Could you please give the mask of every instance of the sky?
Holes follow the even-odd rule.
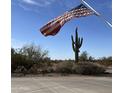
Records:
[[[54,36],[50,36],[46,37],[41,34],[39,30],[45,24],[52,19],[77,6],[81,3],[81,0],[11,0],[11,47],[16,48],[20,48],[26,44],[30,44],[33,43],[37,45],[40,45],[44,50],[48,50],[49,52],[49,56],[53,59],[74,59],[74,53],[72,49],[72,46],[71,35],[75,35],[75,30],[77,26],[78,28],[78,32],[80,37],[83,37],[84,40],[81,48],[80,49],[80,53],[84,51],[87,51],[89,55],[93,56],[93,57],[97,58],[105,56],[112,56],[112,28],[107,25],[98,17],[94,15],[90,16],[72,19],[72,20],[68,22],[63,26],[58,34]],[[98,12],[107,20],[111,23],[112,19],[112,1],[110,0],[84,0],[90,5]]]

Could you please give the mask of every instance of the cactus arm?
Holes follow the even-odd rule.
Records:
[[[71,36],[72,43],[75,43],[72,35]]]
[[[79,49],[81,47],[83,42],[83,38],[82,37],[79,45]]]
[[[83,38],[81,38],[81,42],[80,44],[81,46],[83,42]]]
[[[73,36],[71,36],[72,42],[72,47],[74,52],[75,50],[75,45],[74,47],[75,42],[74,41]]]
[[[72,42],[72,46],[74,53],[75,51],[75,47],[73,43]]]

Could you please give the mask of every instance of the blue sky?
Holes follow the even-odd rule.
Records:
[[[34,44],[39,45],[44,49],[45,49],[49,51],[49,56],[53,59],[70,59],[68,58],[74,59],[74,54],[72,50],[71,41],[71,35],[75,35],[75,29],[78,25],[78,30],[79,36],[84,38],[84,41],[80,51],[86,51],[92,56],[96,57],[96,58],[104,56],[111,56],[112,54],[112,29],[102,21],[96,16],[95,15],[74,19],[68,22],[62,27],[60,32],[57,35],[53,36],[44,37],[40,32],[39,29],[45,24],[52,19],[58,16],[63,14],[66,11],[71,9],[80,4],[80,0],[11,0],[12,7],[10,8],[12,9],[11,16],[11,43],[12,41],[11,46],[15,48],[17,48],[21,47],[25,44],[36,43]],[[111,0],[86,0],[92,7],[102,15],[111,23],[112,17],[112,9]]]

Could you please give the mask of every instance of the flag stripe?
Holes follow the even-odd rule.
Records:
[[[61,25],[58,25],[55,29],[45,35],[46,36],[51,35],[53,35],[57,34],[61,27]]]
[[[51,35],[56,35],[63,25],[67,22],[74,18],[84,17],[90,15],[94,14],[94,12],[90,9],[89,9],[83,5],[79,5],[78,7],[73,9],[70,11],[66,12],[62,15],[57,17],[58,18],[55,18],[47,23],[47,24],[40,29],[40,32],[44,35],[46,36]]]
[[[61,27],[61,25],[59,21],[57,23],[56,21],[56,25],[55,23],[51,28],[50,26],[50,30],[49,28],[45,33],[45,34],[49,34],[50,33],[55,31],[53,30],[55,30],[60,27]]]
[[[47,24],[43,27],[39,30],[44,33],[50,29],[51,27],[52,26],[56,24],[57,22],[58,21],[63,19],[63,16],[60,16],[55,19],[49,22],[47,23],[49,24]]]

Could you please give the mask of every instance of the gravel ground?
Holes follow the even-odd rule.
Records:
[[[112,93],[112,78],[110,77],[104,77],[82,76],[60,76],[48,77],[44,76],[46,77],[17,77],[19,78],[15,77],[12,77],[11,82],[12,83],[11,90],[12,93]]]

